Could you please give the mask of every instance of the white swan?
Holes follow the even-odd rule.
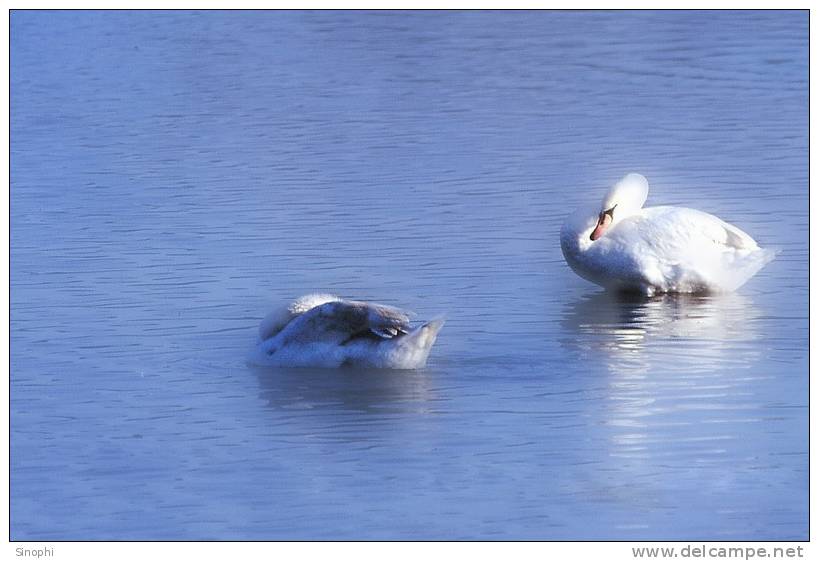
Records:
[[[665,292],[695,293],[700,292],[724,292],[736,290],[775,257],[776,251],[760,248],[748,234],[710,214],[689,208],[666,206],[642,208],[648,194],[648,182],[642,175],[630,173],[612,187],[605,196],[600,208],[580,210],[568,218],[561,229],[561,249],[568,264],[578,275],[607,289],[640,292],[648,296]]]
[[[410,325],[408,313],[393,307],[366,302],[345,300],[333,295],[323,294],[309,294],[269,314],[260,324],[258,341],[252,361],[261,364],[281,366],[324,367],[358,366],[380,368],[411,369],[423,367],[444,321],[439,318],[413,329]]]

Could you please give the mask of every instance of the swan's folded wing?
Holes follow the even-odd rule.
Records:
[[[712,243],[727,249],[750,250],[757,249],[758,245],[747,233],[713,215],[698,210],[682,207],[655,207],[647,209],[651,214],[650,220],[646,221],[648,227],[652,229],[652,239],[663,240],[666,244],[672,243],[688,249],[704,248],[703,244]]]
[[[720,220],[722,226],[726,233],[725,244],[736,249],[741,249],[754,250],[759,247],[754,239],[737,227],[733,225]]]
[[[409,318],[407,313],[399,309],[388,306],[354,301],[334,301],[317,306],[304,313],[290,322],[282,332],[284,343],[303,343],[318,342],[342,344],[354,338],[371,334],[378,337],[388,339],[409,331]]]

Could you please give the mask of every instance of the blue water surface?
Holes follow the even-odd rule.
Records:
[[[355,12],[13,11],[11,17],[11,537],[16,540],[613,539],[803,540],[808,538],[808,12]],[[629,171],[644,173],[652,186],[648,204],[686,205],[714,213],[782,253],[735,295],[618,299],[575,276],[563,262],[558,239],[561,221],[581,203],[599,200],[610,184]],[[275,305],[315,289],[405,307],[424,319],[446,312],[448,319],[426,369],[416,371],[292,370],[247,365],[259,320]]]

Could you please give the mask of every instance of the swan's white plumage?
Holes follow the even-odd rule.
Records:
[[[366,302],[342,300],[336,296],[324,294],[309,294],[288,305],[273,311],[260,323],[258,343],[251,361],[262,364],[288,366],[336,367],[348,365],[387,368],[411,369],[423,367],[444,320],[437,319],[413,329],[410,325],[408,313],[394,307]]]
[[[617,290],[637,290],[649,295],[659,292],[680,292],[685,293],[735,290],[747,281],[775,256],[775,251],[760,248],[748,234],[710,214],[689,208],[665,206],[641,208],[648,193],[648,182],[639,174],[629,174],[607,193],[600,208],[579,210],[567,219],[561,231],[561,247],[566,261],[578,275],[606,288]],[[613,220],[602,236],[594,241],[590,239],[600,213],[614,207]]]

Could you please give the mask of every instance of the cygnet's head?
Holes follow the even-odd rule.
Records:
[[[590,238],[593,242],[599,238],[611,227],[621,220],[638,212],[642,207],[648,195],[648,183],[645,177],[636,173],[629,173],[613,186],[609,190],[603,199],[597,225],[592,232]]]

